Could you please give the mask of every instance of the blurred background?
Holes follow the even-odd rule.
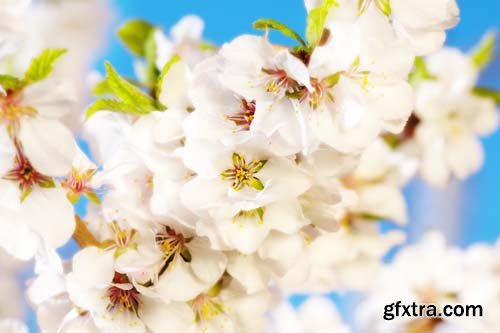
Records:
[[[500,235],[500,132],[484,140],[486,159],[483,170],[465,183],[454,182],[444,191],[432,190],[422,183],[415,181],[406,191],[410,213],[409,242],[417,239],[426,231],[433,228],[442,230],[451,244],[463,246],[478,242],[494,243]],[[164,27],[166,33],[185,14],[196,14],[204,19],[206,26],[204,37],[208,40],[219,45],[241,34],[255,32],[252,28],[252,22],[259,18],[272,18],[284,22],[299,32],[305,29],[305,9],[302,0],[254,0],[250,1],[216,0],[177,1],[173,0],[115,0],[111,2],[114,12],[112,24],[107,34],[107,46],[95,60],[95,69],[102,73],[104,60],[110,60],[120,72],[127,75],[133,75],[132,59],[115,35],[116,28],[128,18],[142,18]],[[485,32],[495,29],[500,30],[500,2],[495,0],[458,0],[462,12],[460,25],[448,33],[447,45],[467,51],[474,47]],[[345,320],[349,323],[351,310],[358,300],[360,296],[349,294],[344,295],[330,295],[339,307]],[[499,58],[488,68],[481,79],[481,85],[500,89],[500,63]],[[73,243],[62,250],[62,255],[67,258],[76,250]],[[38,332],[33,314],[29,314],[30,332]],[[304,300],[305,295],[292,296],[292,303],[297,306]],[[277,34],[272,34],[273,41],[286,44],[288,41]],[[32,272],[26,272],[25,277],[29,276]]]

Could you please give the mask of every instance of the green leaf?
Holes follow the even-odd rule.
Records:
[[[421,81],[426,80],[437,80],[437,77],[431,73],[428,69],[424,59],[421,57],[416,57],[415,59],[414,66],[414,70],[410,73],[409,80],[412,84],[416,84]]]
[[[272,19],[259,19],[253,23],[253,27],[258,30],[266,30],[270,29],[275,30],[280,32],[284,35],[298,41],[301,45],[306,46],[305,42],[299,34],[292,29],[286,25],[282,23]]]
[[[56,61],[64,54],[68,51],[64,49],[46,49],[37,57],[33,59],[29,67],[26,72],[23,80],[24,84],[28,84],[40,81],[44,79],[49,76],[52,71]]]
[[[86,119],[88,119],[96,113],[100,111],[112,111],[127,114],[140,116],[145,115],[156,110],[154,109],[147,109],[136,104],[124,102],[118,100],[108,99],[99,99],[92,104],[87,110]]]
[[[17,78],[13,76],[0,74],[0,86],[5,90],[15,90],[19,89],[22,85],[22,81]]]
[[[474,64],[477,68],[482,69],[486,67],[494,60],[494,56],[496,39],[496,32],[490,32],[482,39],[480,43],[475,49],[472,54],[472,60]]]
[[[96,84],[92,90],[92,94],[96,96],[109,95],[113,94],[113,92],[106,80],[103,80]]]
[[[166,63],[161,72],[159,76],[158,80],[156,84],[156,96],[159,100],[162,93],[162,92],[164,80],[166,76],[169,72],[172,66],[181,60],[179,56],[175,55]]]
[[[146,85],[151,88],[154,88],[158,80],[160,73],[158,69],[156,64],[157,60],[157,46],[156,41],[154,37],[154,30],[146,40],[145,47],[146,70],[146,78],[147,80]]]
[[[121,40],[132,53],[140,57],[145,57],[146,53],[146,44],[151,35],[154,31],[155,27],[148,22],[143,20],[134,19],[127,22],[121,26],[118,30],[118,35]]]
[[[311,10],[309,13],[307,20],[306,38],[308,43],[311,48],[314,48],[319,45],[323,38],[327,17],[329,12],[332,7],[338,6],[337,0],[323,0],[322,5]]]
[[[483,87],[477,87],[473,89],[473,93],[477,96],[483,97],[486,98],[491,98],[498,105],[500,105],[500,91],[489,88]]]
[[[106,67],[106,81],[110,88],[115,94],[118,97],[126,104],[130,104],[140,109],[145,113],[149,113],[153,111],[163,111],[167,108],[161,104],[125,79],[118,74],[111,64],[107,62],[105,65]]]

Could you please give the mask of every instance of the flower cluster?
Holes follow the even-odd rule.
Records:
[[[400,252],[391,264],[384,267],[367,298],[360,306],[357,319],[360,324],[360,332],[411,332],[415,333],[434,332],[461,332],[465,333],[478,332],[488,333],[497,331],[500,324],[497,314],[500,308],[500,278],[499,274],[500,256],[500,243],[495,246],[477,244],[465,250],[447,246],[444,237],[437,233],[430,233],[417,244],[409,246]],[[483,306],[484,312],[482,317],[450,317],[430,318],[398,317],[391,321],[384,321],[380,315],[380,310],[397,300],[407,304],[434,304],[441,312],[445,305],[467,304]]]
[[[104,8],[97,1],[62,3],[48,2],[33,3],[29,1],[3,1],[0,7],[3,22],[0,26],[0,162],[0,195],[2,199],[0,217],[0,244],[12,255],[21,259],[31,259],[39,249],[61,247],[70,239],[75,227],[73,202],[80,193],[94,198],[94,193],[81,186],[79,177],[86,177],[78,173],[77,167],[85,157],[79,150],[72,130],[80,117],[77,106],[83,103],[83,93],[77,93],[74,87],[77,82],[81,87],[96,46],[95,37],[101,32],[91,30],[82,32],[81,28],[90,11]],[[66,12],[76,10],[82,14],[78,19],[70,20]],[[60,48],[46,48],[60,45],[73,48],[70,52]],[[77,38],[80,48],[74,47]]]
[[[444,184],[451,174],[463,178],[479,167],[480,157],[464,165],[460,154],[478,154],[475,134],[486,134],[497,127],[496,107],[489,89],[473,89],[479,72],[492,54],[491,37],[478,50],[472,60],[451,50],[423,58],[442,47],[446,30],[458,22],[458,9],[454,0],[425,1],[391,0],[307,0],[307,26],[305,38],[284,24],[267,18],[255,22],[254,28],[266,31],[264,36],[242,35],[218,48],[202,38],[203,22],[196,16],[185,17],[168,34],[144,20],[130,20],[118,30],[119,37],[135,57],[136,79],[123,78],[111,64],[106,62],[106,76],[92,89],[97,98],[87,109],[81,133],[91,150],[88,157],[78,146],[68,121],[81,98],[67,90],[69,85],[52,71],[65,49],[47,48],[25,65],[0,75],[0,193],[0,245],[17,258],[37,258],[36,276],[28,292],[43,332],[131,332],[135,333],[184,332],[264,332],[267,324],[265,316],[279,293],[368,288],[386,252],[406,238],[402,231],[380,232],[380,220],[402,225],[407,222],[406,204],[401,189],[419,169],[432,184]],[[0,56],[12,51],[16,26],[0,23]],[[72,237],[81,248],[67,265],[54,252]],[[7,1],[2,7],[10,15],[25,15],[30,3]],[[272,29],[292,38],[296,46],[275,45],[268,38]],[[85,215],[75,216],[74,203],[87,202]],[[324,317],[344,328],[335,314]],[[304,316],[313,311],[314,305],[304,307]],[[453,53],[455,62],[448,62],[448,53]],[[9,57],[1,57],[0,63],[9,63]],[[461,80],[465,67],[469,76]],[[62,47],[71,42],[62,38]]]

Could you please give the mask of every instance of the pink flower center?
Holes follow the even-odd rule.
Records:
[[[139,292],[133,287],[129,289],[122,289],[117,286],[113,286],[108,289],[109,304],[106,310],[111,311],[117,310],[120,312],[128,311],[132,312],[137,313],[139,307],[141,303],[141,296]],[[112,283],[119,285],[122,284],[130,284],[129,280],[127,276],[116,272]]]
[[[16,144],[17,152],[14,162],[14,167],[2,178],[16,182],[19,184],[19,187],[23,195],[28,193],[36,185],[43,187],[54,187],[53,179],[38,172],[32,165],[28,159],[24,154],[18,144]]]
[[[286,71],[282,69],[261,69],[267,76],[267,80],[265,83],[267,90],[278,98],[282,98],[290,94],[293,95],[300,92],[302,89],[301,85],[295,80],[293,78],[289,77]]]
[[[231,116],[227,116],[227,119],[233,122],[238,126],[240,131],[245,131],[249,130],[254,118],[256,109],[256,102],[252,101],[248,102],[245,98],[241,98],[240,112]]]

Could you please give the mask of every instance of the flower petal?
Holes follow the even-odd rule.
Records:
[[[45,120],[38,118],[29,118],[22,121],[20,135],[19,136],[26,154],[35,169],[41,173],[50,176],[63,176],[70,170],[72,163],[77,151],[76,143],[70,130],[57,121]]]

